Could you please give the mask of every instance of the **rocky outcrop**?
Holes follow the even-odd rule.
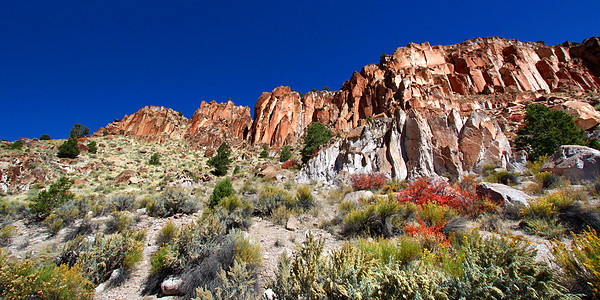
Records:
[[[594,127],[600,123],[600,112],[596,111],[589,103],[578,101],[567,101],[563,103],[552,108],[556,110],[562,110],[573,117],[574,120],[577,127],[582,130],[586,130],[590,129]]]
[[[215,101],[208,103],[203,101],[190,120],[186,133],[186,139],[195,145],[218,147],[226,139],[230,146],[238,148],[248,139],[252,121],[249,107],[237,106],[230,100],[225,103],[218,103]]]
[[[43,160],[47,159],[24,153],[12,156],[4,156],[0,157],[0,194],[13,194],[21,191],[25,191],[30,189],[32,185],[45,182],[49,179],[48,170],[43,167]]]
[[[567,45],[548,46],[541,44],[493,37],[472,39],[456,45],[432,47],[429,43],[413,44],[398,48],[392,55],[383,57],[380,64],[367,65],[359,72],[354,72],[349,80],[344,83],[339,91],[330,92],[308,93],[304,97],[287,87],[279,87],[270,93],[264,93],[259,99],[255,108],[255,119],[252,129],[252,142],[278,146],[298,140],[303,133],[303,129],[314,120],[327,124],[337,132],[346,133],[363,124],[365,119],[378,116],[392,117],[396,110],[433,110],[446,114],[454,110],[463,113],[484,109],[501,109],[514,105],[514,101],[526,97],[535,98],[541,94],[556,91],[573,91],[577,92],[600,90],[600,79],[595,71],[600,55],[596,46],[598,39],[593,38],[574,48]],[[490,96],[470,97],[465,96],[483,94]]]
[[[541,171],[549,171],[555,174],[565,176],[574,182],[585,181],[596,181],[600,176],[600,151],[598,150],[583,146],[573,145],[563,145],[556,151],[542,167]]]
[[[187,119],[180,113],[168,108],[153,106],[147,106],[131,115],[127,115],[121,120],[116,119],[105,127],[98,130],[93,135],[100,136],[107,134],[115,135],[122,134],[134,136],[148,142],[163,142],[168,139],[181,140],[186,140],[193,146],[203,146],[218,147],[224,140],[239,147],[247,140],[252,122],[249,107],[236,106],[231,100],[225,103],[218,103],[214,101],[207,103],[203,101],[191,119]]]
[[[486,114],[478,111],[462,117],[455,110],[447,115],[425,116],[413,109],[406,113],[399,109],[393,118],[381,118],[373,120],[373,124],[358,127],[348,134],[346,138],[340,139],[324,147],[307,165],[298,175],[297,180],[304,182],[315,180],[327,183],[334,183],[348,180],[350,175],[380,172],[400,180],[445,175],[457,177],[467,172],[476,172],[481,170],[484,165],[491,164],[507,168],[513,154],[507,139],[497,122]]]
[[[137,137],[148,142],[163,142],[168,139],[182,139],[185,132],[188,121],[183,115],[169,108],[153,106],[147,106],[131,115],[126,115],[122,120],[116,119],[105,127],[97,130],[94,134],[96,136],[101,136],[105,134],[115,135],[124,134]]]
[[[502,205],[505,209],[505,210],[511,214],[518,214],[522,208],[529,206],[529,200],[533,198],[521,191],[500,183],[493,183],[483,182],[477,185],[476,190],[477,194],[482,197],[487,197],[491,200]]]

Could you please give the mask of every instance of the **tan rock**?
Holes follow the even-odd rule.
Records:
[[[575,123],[579,129],[586,130],[590,129],[594,127],[600,123],[600,112],[596,111],[590,104],[586,102],[576,101],[568,101],[552,108],[555,109],[559,109],[564,111],[570,115],[573,116]]]

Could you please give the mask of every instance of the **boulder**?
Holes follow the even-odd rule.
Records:
[[[182,290],[184,284],[183,280],[177,277],[169,276],[160,284],[162,294],[166,296],[169,296],[182,295],[186,293]]]
[[[532,197],[519,190],[513,188],[503,184],[497,183],[493,183],[483,182],[478,184],[476,190],[477,194],[482,197],[489,197],[489,199],[497,203],[502,203],[503,207],[507,208],[512,212],[516,212],[524,207],[529,206],[529,201]]]
[[[299,223],[295,216],[291,215],[290,216],[286,224],[286,229],[291,231],[295,231],[299,229]]]
[[[579,129],[586,130],[590,129],[594,127],[600,123],[600,112],[596,111],[593,106],[588,103],[579,101],[568,101],[552,108],[555,109],[559,109],[565,111],[567,114],[572,115],[576,125]]]
[[[370,199],[374,197],[374,193],[370,191],[366,191],[362,190],[362,191],[351,192],[345,195],[342,202],[359,203],[360,200],[365,199]]]
[[[131,179],[129,178],[135,177],[137,174],[138,173],[132,170],[125,170],[115,177],[114,181],[118,183],[122,183],[127,182]]]
[[[542,171],[549,171],[558,175],[565,176],[573,182],[586,181],[595,181],[600,178],[600,151],[592,148],[576,145],[563,145],[557,150],[541,168]]]

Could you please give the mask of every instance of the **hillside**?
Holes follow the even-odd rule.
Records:
[[[387,298],[410,299],[425,297],[449,299],[593,298],[600,283],[597,251],[600,241],[593,230],[600,230],[600,151],[590,148],[600,132],[600,39],[593,37],[580,44],[544,45],[494,37],[473,39],[452,46],[408,45],[353,74],[338,91],[313,91],[301,94],[284,85],[259,96],[251,118],[250,108],[228,103],[202,102],[190,120],[170,108],[147,106],[76,141],[80,153],[75,159],[56,157],[63,140],[20,139],[22,146],[0,141],[0,244],[0,294],[9,298],[150,299],[172,297],[207,299]],[[552,156],[531,157],[531,148],[517,147],[518,130],[529,126],[532,106],[567,119],[552,124],[582,134],[577,146],[561,146]],[[304,139],[314,121],[326,125],[315,135],[331,137],[306,155]],[[225,176],[216,176],[211,162],[221,155],[223,141],[229,145],[231,162]],[[291,158],[279,160],[289,146]],[[97,152],[90,151],[90,142],[97,143]]]

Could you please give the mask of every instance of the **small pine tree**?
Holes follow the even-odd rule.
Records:
[[[86,136],[90,134],[89,133],[90,129],[86,126],[84,126],[78,123],[77,123],[72,127],[69,138],[81,138]]]
[[[76,138],[71,137],[58,147],[58,151],[57,156],[60,158],[76,158],[79,154],[80,152],[78,147]]]
[[[8,147],[8,149],[15,150],[21,150],[23,145],[22,141],[20,139],[15,141]]]
[[[289,146],[283,146],[281,150],[280,157],[280,162],[285,162],[291,159],[291,150]]]
[[[527,107],[524,119],[524,126],[517,131],[517,137],[515,142],[517,149],[525,150],[532,161],[544,155],[551,155],[562,145],[586,145],[594,147],[597,143],[592,139],[586,139],[583,131],[577,128],[571,116],[564,112],[559,110],[554,111],[543,105],[532,104]]]
[[[213,208],[217,205],[218,205],[221,199],[235,194],[235,190],[233,189],[231,179],[229,178],[225,178],[225,179],[218,182],[217,183],[209,199],[209,205],[208,203],[209,208]]]
[[[160,165],[160,155],[158,153],[154,153],[151,157],[148,163],[151,165]]]
[[[332,137],[332,132],[319,122],[313,122],[308,126],[306,135],[304,138],[304,146],[301,151],[302,157],[303,162],[305,163],[315,154],[318,149],[320,145],[326,143]]]
[[[92,141],[87,144],[88,150],[88,152],[93,154],[97,153],[97,145],[95,141]]]
[[[226,174],[229,168],[231,163],[229,145],[225,142],[223,142],[218,149],[215,155],[208,160],[207,163],[210,166],[214,168],[213,174],[217,176],[222,176]]]
[[[40,140],[50,140],[51,138],[48,134],[44,134],[40,136],[39,139]]]
[[[74,194],[68,192],[69,190],[73,183],[73,182],[65,177],[61,177],[46,190],[39,192],[29,205],[31,212],[41,219],[46,218],[51,212],[55,208],[69,200],[74,198]]]
[[[259,154],[259,157],[262,158],[268,158],[269,156],[268,151],[267,153],[268,147],[268,146],[265,142],[262,146],[263,151]]]

